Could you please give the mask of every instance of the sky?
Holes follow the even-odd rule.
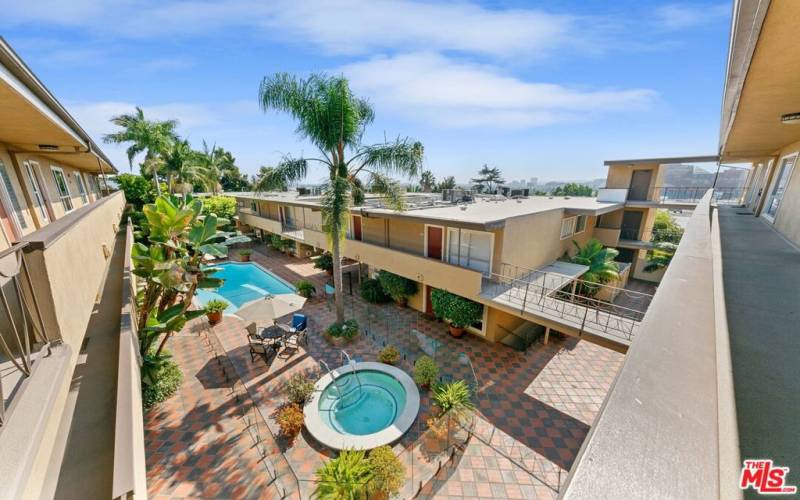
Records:
[[[438,179],[449,174],[464,183],[484,164],[500,168],[507,180],[537,178],[542,182],[556,180],[586,180],[605,176],[604,159],[712,154],[716,152],[732,2],[693,1],[682,3],[633,0],[452,1],[344,0],[232,0],[200,1],[0,0],[0,33],[98,143],[122,172],[129,169],[123,146],[102,145],[102,136],[115,130],[108,118],[141,106],[149,119],[179,119],[179,133],[199,149],[203,140],[232,151],[242,171],[252,174],[261,166],[275,165],[284,155],[315,155],[314,147],[297,138],[292,120],[275,112],[262,113],[258,105],[258,85],[264,77],[281,71],[303,76],[316,72],[346,75],[357,94],[371,100],[377,117],[363,138],[366,144],[407,136],[424,143],[425,165]],[[311,169],[309,182],[323,180],[321,169]]]

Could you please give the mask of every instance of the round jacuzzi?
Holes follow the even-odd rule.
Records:
[[[323,376],[316,384],[314,396],[305,407],[305,423],[308,430],[320,443],[335,449],[370,449],[396,441],[410,428],[419,410],[420,399],[418,390],[412,379],[402,370],[387,364],[371,362],[359,362],[340,367]]]

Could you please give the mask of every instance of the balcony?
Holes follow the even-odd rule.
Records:
[[[283,232],[282,224],[279,220],[275,220],[257,215],[249,211],[239,210],[239,218],[240,222],[254,228],[257,228],[270,233],[279,234]]]
[[[441,261],[401,251],[356,240],[346,239],[343,246],[343,253],[345,257],[377,267],[436,288],[443,289],[465,297],[476,297],[481,291],[482,272],[454,265]]]
[[[617,247],[620,237],[620,227],[595,227],[593,231],[593,236],[601,242],[604,246],[613,248]]]
[[[98,290],[107,282],[121,215],[125,202],[123,194],[118,192],[80,208],[33,233],[0,254],[0,292],[2,296],[0,341],[0,391],[2,398],[0,417],[0,498],[16,498],[65,496],[77,482],[110,493],[113,463],[114,406],[90,406],[99,393],[103,399],[115,390],[116,338],[112,333],[118,325],[119,308],[104,300],[98,303]],[[105,317],[105,308],[110,308],[112,322],[96,323]],[[98,366],[112,366],[110,374]],[[85,477],[90,469],[93,477]]]
[[[640,228],[628,228],[624,227],[619,230],[619,239],[616,246],[621,248],[648,249],[655,247],[657,243],[668,243],[679,244],[683,233],[679,232],[663,230],[652,230],[642,233]]]

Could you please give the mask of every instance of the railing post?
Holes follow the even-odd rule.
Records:
[[[522,306],[521,310],[521,314],[525,312],[525,307],[527,302],[527,298],[530,284],[530,282],[527,282]]]

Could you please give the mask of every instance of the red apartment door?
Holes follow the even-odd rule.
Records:
[[[425,285],[425,313],[429,315],[433,316],[433,309],[431,299],[431,292],[433,291],[433,287]]]
[[[443,238],[443,228],[435,226],[427,226],[427,257],[438,260],[442,260]]]
[[[361,216],[353,216],[353,239],[360,241],[362,240],[362,225]]]

